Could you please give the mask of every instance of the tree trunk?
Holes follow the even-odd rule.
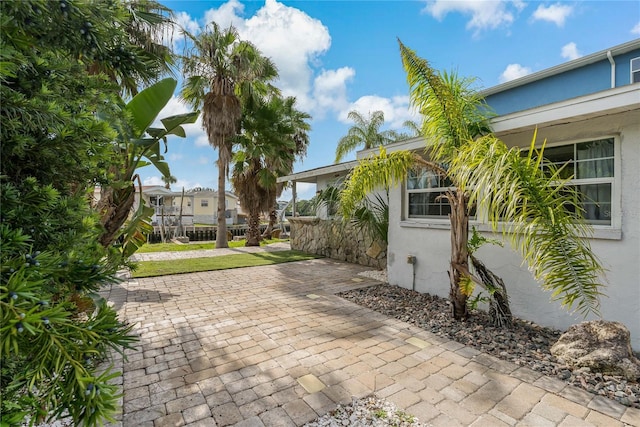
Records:
[[[509,304],[507,292],[503,280],[491,271],[477,258],[471,255],[470,258],[475,271],[481,280],[483,285],[490,295],[490,305],[489,314],[494,325],[500,327],[510,327],[512,324],[512,315]]]
[[[184,198],[185,190],[183,186],[182,190],[180,202],[179,216],[178,219],[178,228],[177,235],[181,237],[182,237],[186,236],[184,228],[182,221],[183,207]]]
[[[101,222],[104,228],[104,232],[99,239],[99,243],[104,247],[110,246],[117,238],[121,228],[129,216],[130,212],[135,200],[135,188],[132,183],[130,186],[116,190],[110,187],[102,190],[101,198],[97,204],[97,209],[101,217]]]
[[[260,215],[258,210],[252,210],[249,212],[248,225],[247,236],[247,240],[245,246],[260,246]]]
[[[216,235],[216,248],[228,248],[228,240],[226,222],[226,217],[225,213],[226,209],[226,197],[225,189],[226,167],[218,160],[218,192],[217,223],[218,223]]]
[[[466,206],[466,197],[464,193],[456,191],[446,194],[451,207],[451,214],[449,215],[451,226],[451,257],[449,274],[450,280],[450,300],[452,304],[452,315],[455,320],[464,320],[468,318],[467,297],[462,291],[460,287],[460,280],[464,271],[469,271],[468,234],[468,216]]]
[[[274,206],[269,212],[269,222],[267,227],[265,231],[262,235],[263,238],[267,238],[268,239],[272,238],[272,235],[273,229],[277,221],[277,213],[274,204]]]
[[[161,210],[160,230],[161,237],[161,241],[162,243],[166,243],[165,234],[165,223],[164,212],[164,208],[162,205]]]

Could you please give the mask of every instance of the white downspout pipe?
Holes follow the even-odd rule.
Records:
[[[607,53],[607,57],[611,65],[611,88],[615,88],[616,86],[616,80],[615,73],[616,65],[610,50],[608,50]]]

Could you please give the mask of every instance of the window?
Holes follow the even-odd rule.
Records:
[[[208,204],[208,200],[204,199],[201,199],[201,207],[208,207],[209,203]]]
[[[187,201],[187,207],[191,207],[191,201]]]
[[[450,180],[439,175],[425,168],[415,171],[410,171],[407,180],[406,188],[407,190],[407,212],[409,218],[448,218],[451,209],[446,198],[440,196],[444,194],[447,190],[452,189]]]
[[[576,186],[580,196],[580,202],[584,211],[585,220],[594,225],[612,225],[613,191],[615,173],[614,169],[614,138],[601,139],[545,148],[544,155],[546,160],[541,167],[551,163],[559,168],[565,165],[561,173],[563,179],[573,176],[572,184]]]
[[[162,196],[150,196],[150,205],[153,206],[162,206],[164,205],[164,201]]]
[[[630,63],[631,75],[631,81],[630,79],[631,84],[636,83],[640,83],[640,57],[636,58],[631,59]]]

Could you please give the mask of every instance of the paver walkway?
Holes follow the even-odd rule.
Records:
[[[140,338],[139,351],[128,352],[128,362],[124,364],[124,411],[119,425],[140,427],[181,426],[294,426],[303,424],[334,409],[338,403],[375,393],[433,426],[640,426],[640,410],[627,408],[612,401],[595,396],[531,370],[506,362],[341,299],[335,293],[377,283],[356,274],[367,268],[326,259],[276,265],[133,280],[112,287],[106,294],[126,320],[134,324]]]

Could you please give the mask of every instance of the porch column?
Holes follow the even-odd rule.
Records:
[[[296,209],[296,205],[297,189],[296,187],[297,183],[294,179],[292,187],[292,217],[295,217]]]

